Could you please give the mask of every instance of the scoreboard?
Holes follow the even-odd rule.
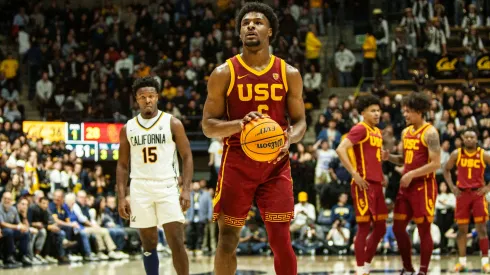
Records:
[[[75,151],[77,156],[85,160],[98,161],[117,161],[119,157],[119,134],[124,124],[118,123],[79,123],[57,122],[27,121],[23,121],[23,131],[29,139],[36,140],[42,138],[51,142],[60,141],[64,141],[68,150]]]

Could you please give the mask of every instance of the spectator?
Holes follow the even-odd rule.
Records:
[[[193,186],[193,191],[191,193],[191,198],[190,207],[186,213],[186,221],[189,225],[188,246],[189,250],[193,251],[197,255],[202,255],[202,245],[204,232],[204,228],[206,223],[212,222],[213,215],[213,211],[212,200],[209,193],[201,189],[199,182],[194,182],[192,188]]]
[[[389,57],[388,44],[390,40],[389,37],[389,29],[388,24],[382,13],[382,9],[374,9],[373,14],[374,18],[373,27],[373,34],[376,39],[376,43],[377,47],[376,46],[377,53],[376,55],[378,59],[380,65],[384,67],[389,65],[388,59]]]
[[[392,199],[388,198],[385,199],[385,204],[387,205],[388,213],[388,217],[386,221],[387,225],[385,236],[381,242],[382,247],[383,251],[383,254],[392,253],[396,252],[397,247],[396,246],[396,241],[395,236],[393,232],[393,224],[394,212],[393,214],[394,207],[394,203]]]
[[[448,38],[451,37],[451,34],[449,22],[445,12],[445,7],[441,4],[436,4],[434,7],[435,14],[434,16],[438,18],[439,18],[440,21],[445,34],[447,39]]]
[[[247,221],[246,226],[241,229],[240,235],[239,242],[237,250],[237,254],[248,255],[254,255],[264,253],[268,245],[267,240],[266,232],[263,228],[258,226],[254,218]]]
[[[316,184],[321,184],[328,183],[332,180],[329,173],[330,163],[337,155],[334,149],[331,148],[328,141],[323,139],[319,139],[314,145],[313,148],[316,152],[316,158],[315,181]],[[320,149],[317,148],[320,147]]]
[[[441,233],[441,232],[436,224],[432,223],[431,224],[430,231],[433,241],[434,249],[433,254],[437,255],[440,254]],[[420,253],[420,236],[419,238],[418,228],[416,227],[413,233],[412,238],[413,242],[413,246],[416,251]]]
[[[476,7],[475,4],[470,4],[468,7],[468,11],[466,15],[463,19],[461,26],[464,29],[469,29],[472,27],[478,27],[482,26],[481,18],[480,17],[477,13]]]
[[[354,54],[350,50],[346,48],[344,43],[340,42],[338,46],[337,51],[335,54],[335,64],[338,71],[338,78],[340,87],[348,87],[353,86],[352,73],[352,69],[353,71],[356,61]]]
[[[322,42],[318,39],[315,25],[310,25],[309,30],[309,31],[306,35],[306,42],[305,40],[306,48],[305,56],[309,64],[314,64],[316,68],[319,68],[319,61],[320,53],[322,46]]]
[[[395,38],[391,43],[391,51],[394,57],[395,61],[396,74],[398,79],[406,80],[410,79],[408,71],[409,53],[412,52],[412,45],[408,43],[405,38],[406,36],[402,28],[396,28],[396,34]]]
[[[331,216],[333,225],[334,221],[339,219],[343,221],[346,223],[342,223],[344,227],[350,229],[354,223],[354,219],[355,215],[353,207],[351,205],[347,204],[348,199],[348,195],[346,193],[342,193],[338,198],[338,200],[337,204],[332,207],[332,212]]]
[[[328,233],[326,237],[327,244],[327,248],[330,254],[337,255],[343,255],[347,254],[348,245],[350,237],[350,230],[344,226],[346,222],[340,219],[335,219],[332,225],[332,229]]]
[[[330,148],[334,149],[340,144],[341,134],[337,129],[337,121],[333,118],[328,121],[328,128],[322,130],[318,136],[317,135],[317,140],[324,140],[328,141],[329,145]]]
[[[4,73],[6,79],[9,80],[17,81],[17,73],[19,68],[19,64],[17,60],[18,59],[13,58],[13,54],[8,54],[6,59],[3,60],[0,64],[0,72]]]
[[[298,202],[294,208],[294,218],[291,223],[290,230],[292,233],[300,231],[304,227],[316,220],[316,216],[315,207],[310,203],[308,203],[308,194],[305,192],[300,192],[298,195]]]
[[[417,56],[417,48],[418,44],[417,40],[420,36],[421,34],[420,29],[420,25],[417,18],[413,15],[412,8],[406,8],[405,11],[405,15],[402,19],[400,26],[404,28],[405,29],[405,33],[407,36],[407,42],[410,46],[411,50],[409,53],[410,57],[416,58]]]
[[[306,73],[303,78],[304,91],[306,95],[306,102],[312,103],[314,108],[318,108],[319,106],[319,101],[318,96],[319,96],[322,89],[322,76],[318,71],[317,73],[316,68],[314,65],[310,65],[309,70],[310,68],[309,72]]]
[[[300,236],[298,239],[294,240],[292,245],[297,251],[299,255],[308,254],[315,255],[317,250],[321,249],[324,245],[325,236],[320,226],[317,226],[313,223],[311,223],[301,229]]]
[[[472,26],[469,33],[470,34],[466,34],[463,40],[463,46],[466,50],[465,61],[466,65],[472,70],[476,70],[476,62],[478,57],[483,53],[487,53],[487,52],[479,35],[478,35],[476,27]]]
[[[133,75],[133,70],[134,66],[133,64],[133,60],[128,57],[125,51],[121,51],[121,58],[115,62],[115,72],[118,77],[123,80],[128,78]]]
[[[16,101],[14,102],[19,102],[19,93],[15,87],[15,83],[11,81],[10,81],[7,86],[2,89],[1,94],[2,98],[9,102]]]
[[[126,251],[136,252],[140,252],[141,243],[138,229],[127,227],[124,223],[122,219],[119,215],[117,207],[116,198],[115,196],[110,195],[106,197],[107,205],[105,209],[105,214],[109,216],[113,220],[114,224],[114,228],[123,229],[127,238],[126,247]],[[126,257],[124,254],[121,256]]]
[[[13,25],[16,27],[24,27],[28,25],[29,21],[29,16],[25,13],[25,9],[26,8],[22,7],[20,8],[19,9],[19,13],[15,15],[14,19],[13,20]]]
[[[19,45],[19,56],[22,58],[24,58],[27,52],[31,46],[30,45],[30,36],[25,30],[24,26],[20,26],[22,27],[19,27],[18,37],[17,38]]]
[[[363,46],[362,45],[363,51],[363,76],[366,78],[372,78],[373,76],[373,65],[376,58],[377,44],[376,39],[371,30],[367,30],[366,37]]]
[[[47,71],[42,73],[42,77],[36,84],[36,96],[38,104],[38,107],[42,116],[44,116],[44,109],[47,104],[51,101],[53,93],[53,83],[49,80]]]
[[[428,21],[434,17],[433,5],[426,0],[419,0],[414,2],[413,8],[413,12],[415,15],[422,29],[424,29],[426,24],[428,23]]]
[[[11,265],[16,267],[20,266],[15,257],[16,253],[15,241],[19,242],[18,248],[20,255],[17,257],[24,266],[32,266],[32,260],[28,257],[29,235],[29,228],[21,223],[17,210],[12,204],[12,194],[9,192],[4,192],[2,198],[2,204],[0,207],[0,225],[2,229],[2,238],[5,245],[2,251],[5,265]]]
[[[452,193],[448,193],[448,185],[444,182],[439,183],[439,193],[437,196],[435,207],[437,212],[436,213],[436,219],[435,224],[437,225],[441,232],[447,232],[451,227],[454,221],[454,210],[456,206],[456,196]],[[443,234],[440,241],[442,249],[443,248],[447,247],[447,239]]]
[[[221,139],[216,139],[212,141],[208,150],[209,155],[209,159],[208,166],[212,166],[217,174],[219,171],[221,165],[221,161],[223,152],[223,140]]]
[[[309,6],[310,8],[310,12],[312,23],[319,27],[320,33],[321,36],[325,35],[325,25],[323,15],[324,8],[323,7],[323,0],[310,0]]]
[[[445,35],[443,31],[440,27],[440,23],[438,18],[434,18],[427,24],[427,28],[425,30],[427,38],[428,36],[427,47],[427,55],[429,74],[432,78],[436,76],[436,64],[441,57],[441,55],[444,56],[447,54],[446,47],[446,39]]]
[[[10,101],[4,108],[3,115],[6,120],[12,122],[22,120],[22,115],[19,110],[15,101]]]

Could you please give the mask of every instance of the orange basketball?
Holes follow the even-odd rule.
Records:
[[[284,145],[285,139],[284,132],[280,125],[272,119],[266,117],[247,123],[241,133],[241,146],[243,151],[245,152],[247,156],[256,161],[263,162],[274,160],[280,153],[280,148]]]

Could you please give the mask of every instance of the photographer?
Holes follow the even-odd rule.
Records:
[[[339,255],[346,254],[349,242],[350,236],[350,230],[345,227],[346,221],[342,219],[338,218],[333,222],[332,229],[328,233],[326,238],[327,242],[327,248],[330,254],[334,254]]]

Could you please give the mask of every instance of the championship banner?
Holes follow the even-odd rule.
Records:
[[[453,56],[449,55],[445,55],[447,56],[442,57],[437,61],[436,66],[437,73],[440,77],[449,78],[455,78],[457,75],[458,64],[459,60],[458,57]]]
[[[46,139],[52,142],[57,141],[65,141],[66,126],[66,122],[54,122],[32,121],[23,121],[23,132],[27,134],[27,138],[34,140],[41,139]]]
[[[486,54],[482,55],[477,58],[476,65],[478,71],[478,75],[481,76],[487,77],[490,76],[490,54]]]

